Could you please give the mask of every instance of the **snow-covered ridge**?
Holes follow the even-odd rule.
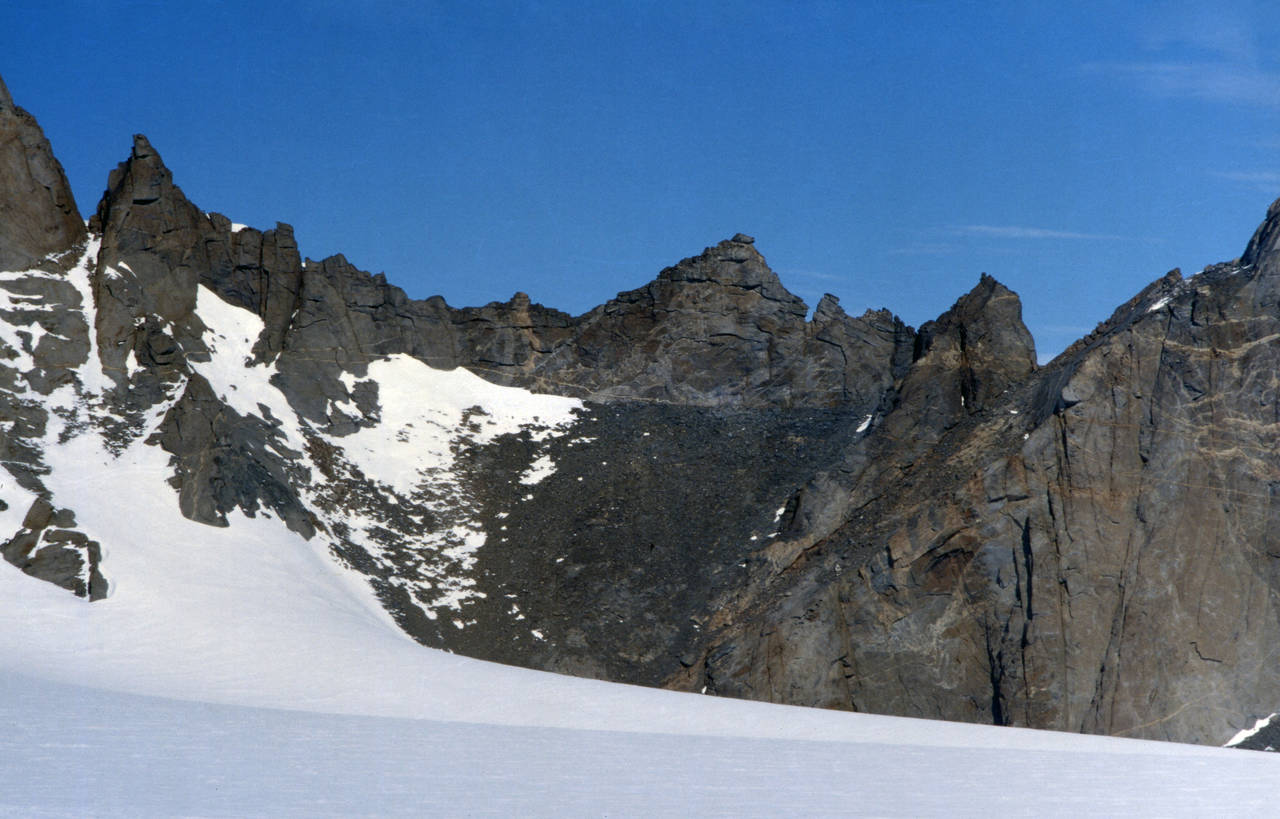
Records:
[[[208,380],[217,395],[241,415],[275,421],[283,439],[280,451],[293,453],[317,479],[302,490],[308,505],[326,525],[325,537],[338,537],[364,551],[388,574],[390,581],[404,589],[429,620],[447,612],[456,627],[467,625],[453,616],[467,600],[479,595],[470,574],[486,536],[473,511],[470,490],[453,465],[460,445],[485,445],[499,436],[527,431],[534,441],[543,441],[568,425],[582,406],[581,401],[491,384],[465,369],[438,370],[404,354],[370,362],[363,374],[344,372],[340,379],[352,396],[361,387],[376,394],[377,410],[368,417],[351,401],[331,403],[330,411],[361,420],[356,433],[344,435],[325,433],[300,419],[273,380],[277,374],[275,363],[254,363],[253,346],[264,328],[261,319],[249,311],[225,302],[205,287],[199,289],[197,311],[208,330],[205,339],[211,360],[191,366]],[[367,484],[381,498],[379,503],[362,503],[352,499],[335,507],[326,503],[329,487],[317,478],[322,471],[309,454],[315,441],[325,443],[331,470]],[[395,524],[384,511],[389,502],[418,523]],[[555,469],[545,454],[538,463],[544,477]],[[411,551],[416,573],[405,569],[404,551]],[[393,531],[397,555],[389,553],[388,531]]]
[[[564,428],[582,406],[579,401],[494,385],[465,370],[439,371],[407,356],[394,356],[340,376],[347,389],[376,395],[377,409],[368,417],[350,401],[333,403],[331,412],[359,419],[356,434],[330,434],[299,417],[275,382],[276,364],[257,362],[252,351],[264,325],[255,313],[227,303],[203,286],[197,288],[196,325],[205,327],[201,354],[187,357],[182,371],[164,387],[161,401],[148,405],[141,417],[122,417],[118,399],[145,371],[130,348],[116,377],[108,377],[98,355],[91,278],[101,239],[94,236],[68,275],[35,270],[0,273],[0,350],[7,350],[2,366],[14,376],[11,394],[47,423],[40,437],[27,442],[40,459],[33,468],[47,475],[41,490],[54,504],[79,513],[79,530],[103,546],[104,553],[120,557],[111,531],[85,524],[93,516],[82,490],[94,480],[115,485],[139,463],[146,462],[150,492],[177,508],[168,456],[148,440],[183,393],[188,376],[204,378],[218,399],[238,414],[272,430],[268,454],[313,476],[294,488],[322,526],[314,547],[332,551],[363,549],[380,569],[381,581],[399,585],[430,620],[456,611],[476,593],[469,572],[485,540],[466,481],[452,466],[461,446],[483,446],[500,436],[521,432],[542,443]],[[6,540],[20,529],[36,495],[8,476],[0,478],[1,524]],[[42,377],[37,355],[49,335],[80,357],[51,391],[43,379],[39,392],[27,385]],[[328,503],[335,471],[357,478],[367,503]],[[126,280],[135,274],[122,264],[100,271],[105,280]],[[311,452],[318,441],[326,447],[328,477],[316,464]],[[555,470],[546,453],[536,458],[536,473],[544,478]],[[130,581],[108,557],[102,564],[109,578]],[[394,558],[384,552],[390,539],[401,550]],[[398,508],[398,524],[384,513],[390,505]],[[71,327],[71,337],[54,334],[53,327]],[[55,489],[74,475],[74,488]]]

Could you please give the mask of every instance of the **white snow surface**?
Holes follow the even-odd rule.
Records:
[[[194,523],[179,513],[167,454],[139,437],[116,456],[93,434],[72,434],[53,414],[43,446],[53,504],[75,508],[78,528],[101,543],[111,595],[91,604],[0,561],[0,816],[274,815],[856,815],[905,816],[1145,814],[1201,816],[1229,809],[1259,813],[1271,809],[1280,756],[1214,748],[822,711],[647,689],[500,666],[424,648],[407,638],[378,604],[364,578],[341,567],[318,537],[308,542],[271,517],[233,514],[226,529]],[[201,293],[199,307],[217,351],[199,370],[238,411],[273,413],[288,437],[299,433],[265,365],[245,366],[256,328],[251,315]],[[381,425],[344,441],[352,459],[375,465],[377,436],[404,434],[443,459],[436,421],[423,408],[424,365],[395,359],[369,367],[380,386]],[[448,414],[482,405],[478,435],[493,435],[535,418],[549,435],[575,404],[475,382],[469,374],[452,374]],[[30,496],[0,471],[1,525],[15,531]],[[92,356],[80,373],[81,386],[104,382]],[[47,400],[73,407],[81,400],[69,384]],[[407,466],[387,480],[412,485],[415,470]]]
[[[555,465],[550,455],[544,453],[532,462],[528,468],[520,477],[520,484],[525,485],[535,485],[550,475],[554,473]]]
[[[464,369],[436,370],[409,356],[397,355],[370,364],[367,379],[347,375],[348,390],[370,378],[379,385],[380,424],[334,440],[344,448],[346,456],[367,474],[375,474],[401,494],[411,494],[427,475],[452,465],[452,446],[457,438],[457,430],[467,421],[479,427],[469,438],[478,443],[487,443],[496,437],[529,428],[534,441],[544,441],[557,428],[572,422],[574,411],[583,408],[581,400],[540,394],[490,383]],[[550,458],[539,458],[531,468],[540,475],[539,480],[555,470]],[[255,318],[246,311],[228,308]]]
[[[0,675],[0,755],[0,814],[28,816],[819,816],[962,817],[1163,816],[1267,815],[1276,773],[1273,755],[1220,749],[1216,754],[1101,753],[918,744],[910,725],[886,739],[839,741],[782,741],[686,733],[646,733],[547,728],[277,711],[140,697],[61,685],[20,675]]]

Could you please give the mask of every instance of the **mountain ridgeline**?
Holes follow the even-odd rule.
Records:
[[[173,505],[191,520],[233,528],[249,517],[277,521],[370,587],[401,628],[425,645],[505,663],[712,694],[870,712],[1218,744],[1280,706],[1280,462],[1280,208],[1274,204],[1240,258],[1185,279],[1176,271],[1154,282],[1048,365],[1040,367],[1015,294],[986,275],[945,314],[914,331],[884,309],[850,317],[830,295],[813,312],[782,285],[748,236],[737,234],[578,317],[532,303],[524,294],[479,308],[453,308],[437,297],[419,301],[338,256],[304,261],[288,224],[261,231],[203,211],[185,197],[153,146],[139,135],[86,224],[40,126],[0,88],[0,483],[0,553],[18,569],[93,601],[115,593],[110,552],[126,549],[76,522],[78,497],[54,490],[75,446],[118,461],[121,480],[134,480],[137,452],[163,450]]]

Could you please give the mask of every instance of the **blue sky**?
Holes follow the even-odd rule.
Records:
[[[453,305],[481,304],[523,290],[542,303],[577,313],[650,279],[663,267],[739,231],[750,233],[786,285],[813,306],[824,291],[834,293],[851,314],[885,305],[915,326],[937,316],[987,271],[1018,292],[1042,357],[1057,352],[1170,267],[1189,272],[1238,255],[1280,187],[1280,18],[1267,3],[1146,3],[1119,10],[1109,3],[767,2],[690,3],[448,2],[73,2],[10,0],[0,12],[6,44],[0,70],[17,102],[37,115],[69,173],[83,213],[92,212],[111,168],[127,155],[132,132],[147,133],[193,202],[255,226],[293,223],[304,254],[317,258],[338,252],[420,297],[441,293]]]

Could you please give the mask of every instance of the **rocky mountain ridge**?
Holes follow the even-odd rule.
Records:
[[[147,139],[137,135],[86,228],[46,139],[0,84],[0,389],[0,551],[11,564],[92,600],[110,594],[112,548],[76,528],[75,500],[47,488],[61,447],[91,439],[121,468],[144,446],[167,452],[173,501],[192,520],[233,528],[241,515],[273,518],[364,579],[404,630],[423,643],[479,657],[609,679],[823,707],[1214,743],[1274,711],[1280,695],[1270,647],[1280,643],[1280,553],[1272,523],[1277,476],[1280,201],[1237,260],[1185,279],[1176,271],[1155,282],[1051,363],[1039,368],[1017,296],[987,275],[942,316],[914,331],[883,309],[852,318],[826,296],[810,318],[742,233],[663,270],[655,280],[576,317],[516,297],[477,308],[452,308],[439,298],[417,300],[339,257],[303,260],[288,224],[259,232],[192,205]]]

